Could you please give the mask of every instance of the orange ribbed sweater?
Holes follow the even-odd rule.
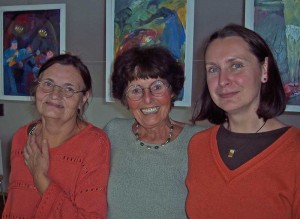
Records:
[[[219,154],[217,144],[216,137],[219,126],[215,126],[207,130],[194,135],[189,144],[188,154],[189,154],[188,174],[186,182],[189,191],[186,205],[187,213],[190,219],[213,218],[231,219],[252,218],[273,219],[300,218],[300,131],[294,127],[290,128],[270,146],[259,154],[238,168],[232,171],[227,168]]]
[[[11,171],[9,180],[8,197],[2,217],[3,218],[39,218],[43,219],[48,218],[106,218],[107,210],[107,201],[106,196],[109,171],[110,149],[110,143],[105,133],[100,129],[89,124],[86,128],[63,144],[56,148],[50,149],[50,165],[48,175],[51,180],[51,184],[42,196],[39,194],[34,185],[32,177],[27,167],[24,163],[23,150],[27,140],[27,125],[19,129],[13,137],[11,153]]]

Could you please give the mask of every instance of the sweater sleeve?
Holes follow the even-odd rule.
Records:
[[[51,218],[106,218],[107,212],[107,200],[106,195],[109,172],[110,152],[110,144],[108,139],[104,132],[100,132],[97,138],[93,142],[89,141],[89,144],[84,146],[89,148],[86,152],[85,157],[81,164],[79,175],[75,184],[75,189],[74,194],[69,194],[59,185],[53,180],[43,195],[35,215],[35,218],[48,218],[51,214]]]
[[[296,178],[295,183],[295,197],[293,205],[293,218],[300,218],[300,148],[299,146],[300,138],[299,136],[297,140],[296,138],[295,144],[297,148],[295,154],[299,155],[298,156],[297,155],[295,159],[296,163],[295,174]]]

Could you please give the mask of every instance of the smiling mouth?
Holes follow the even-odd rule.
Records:
[[[145,108],[141,109],[141,112],[146,115],[149,114],[156,113],[158,111],[159,107],[152,107],[150,108]]]
[[[52,106],[58,108],[64,108],[63,105],[50,102],[45,102],[48,104],[46,105]]]
[[[232,92],[228,93],[222,93],[218,95],[222,98],[230,98],[236,95],[238,92]]]

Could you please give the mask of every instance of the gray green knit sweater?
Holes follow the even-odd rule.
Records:
[[[187,172],[187,145],[192,135],[203,129],[202,127],[186,125],[178,137],[167,145],[158,149],[148,149],[139,145],[131,129],[134,119],[114,119],[107,124],[104,129],[108,136],[111,142],[111,166],[108,190],[108,218],[117,219],[146,219],[150,218],[161,219],[186,218],[185,207],[185,202],[187,194],[187,190],[185,184],[185,180]]]

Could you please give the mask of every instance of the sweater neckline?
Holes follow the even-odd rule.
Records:
[[[51,153],[59,150],[66,145],[67,145],[73,142],[74,140],[75,142],[77,138],[80,138],[80,136],[93,126],[91,123],[87,122],[86,128],[85,126],[82,130],[81,129],[78,133],[67,140],[62,144],[60,146],[52,148],[49,148],[49,152],[51,152]],[[32,123],[28,125],[26,129],[28,133],[28,127],[32,125],[34,123]],[[33,129],[34,129],[36,124],[32,127],[31,131]],[[30,134],[29,132],[28,134]]]
[[[180,140],[186,131],[188,126],[190,125],[186,124],[185,124],[182,130],[179,134],[175,139],[171,141],[166,145],[165,146],[158,149],[151,149],[151,151],[157,151],[164,150],[168,150],[168,148],[173,147],[175,146],[173,145],[177,145],[178,141],[180,141]],[[136,140],[136,136],[135,135],[130,128],[130,134],[135,143],[134,146],[138,148],[142,148],[142,147],[139,142],[139,141]],[[154,147],[158,144],[153,144],[145,142],[147,143],[144,143],[152,147]],[[147,147],[143,146],[144,149],[150,151]],[[132,124],[131,122],[130,126],[131,127],[135,120],[132,120]]]
[[[220,127],[220,125],[215,125],[217,126],[212,127],[212,129],[210,137],[210,145],[212,153],[213,158],[226,181],[231,181],[245,174],[248,174],[248,172],[253,170],[254,169],[262,163],[269,159],[270,159],[279,153],[282,153],[282,149],[283,149],[288,146],[290,141],[289,137],[294,133],[295,133],[295,128],[291,127],[271,145],[259,154],[248,161],[239,167],[233,170],[230,170],[223,161],[218,150],[217,140],[216,136],[218,131]],[[259,133],[262,134],[264,133]]]

